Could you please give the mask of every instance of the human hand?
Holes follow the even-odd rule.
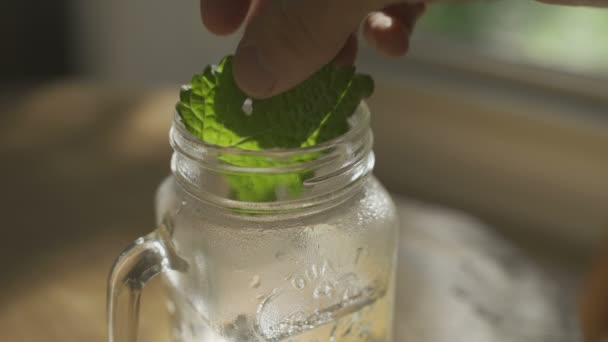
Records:
[[[409,37],[415,21],[425,9],[425,4],[400,3],[390,5],[396,1],[378,0],[201,0],[201,11],[204,24],[212,32],[218,34],[228,34],[234,32],[246,21],[245,33],[235,53],[234,64],[235,78],[240,87],[251,96],[257,98],[269,97],[285,91],[304,80],[324,65],[333,59],[342,64],[353,64],[357,50],[357,32],[361,22],[365,18],[364,35],[371,44],[388,56],[399,56],[407,51]]]
[[[424,11],[427,3],[442,0],[201,0],[201,12],[204,23],[211,32],[218,34],[228,34],[234,32],[246,21],[245,33],[237,49],[234,60],[235,78],[241,89],[251,96],[257,98],[266,98],[287,90],[304,80],[324,65],[333,59],[342,64],[350,64],[354,61],[357,50],[357,33],[360,23],[364,20],[363,35],[370,44],[388,56],[399,56],[407,53],[409,39],[416,21]],[[539,0],[548,3],[578,5],[608,5],[608,0]]]

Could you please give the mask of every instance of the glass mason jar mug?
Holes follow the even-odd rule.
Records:
[[[117,259],[110,277],[108,296],[109,340],[113,342],[136,342],[139,298],[145,283],[158,274],[163,274],[167,286],[174,342],[267,341],[392,341],[392,330],[398,224],[394,207],[388,194],[371,173],[374,163],[369,111],[363,103],[351,119],[351,130],[339,138],[313,147],[259,151],[244,151],[205,144],[188,133],[177,114],[170,135],[173,148],[172,175],[163,182],[157,193],[157,216],[160,228],[133,243]],[[255,192],[273,179],[285,179],[287,186],[277,183],[272,194],[257,202],[243,200],[233,189],[235,184]],[[234,158],[260,158],[270,162],[257,167],[238,167],[224,161]],[[303,181],[294,188],[288,184],[294,177]]]

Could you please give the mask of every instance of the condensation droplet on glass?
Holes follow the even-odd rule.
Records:
[[[260,276],[255,274],[251,280],[250,285],[251,288],[258,288],[260,286],[261,282]]]
[[[321,271],[321,275],[324,276],[328,274],[330,274],[335,273],[333,268],[329,260],[324,260],[323,267],[322,265]]]
[[[319,299],[323,297],[331,298],[333,297],[334,287],[333,285],[326,281],[323,281],[313,292],[313,296],[315,299]]]
[[[343,293],[342,300],[346,302],[347,301],[351,298],[350,290],[347,288],[345,289],[344,289]]]
[[[338,325],[337,324],[333,324],[332,331],[331,329],[330,336],[330,342],[336,342],[336,334]]]
[[[304,321],[308,318],[307,317],[306,313],[302,311],[299,311],[289,316],[288,319],[289,320],[293,322],[297,322]]]
[[[285,257],[286,253],[283,251],[277,251],[275,254],[275,258],[279,260],[283,259]]]
[[[362,254],[364,250],[364,248],[362,247],[361,247],[357,248],[354,264],[357,265]]]
[[[167,304],[167,312],[172,315],[173,314],[175,313],[176,307],[174,302],[170,300],[168,300],[166,306]]]
[[[201,267],[204,265],[205,265],[205,257],[201,254],[197,253],[194,257],[195,264]]]
[[[242,110],[246,116],[251,116],[253,113],[253,103],[252,99],[249,98],[245,100],[242,106]]]
[[[342,335],[342,337],[346,337],[347,336],[351,333],[353,326],[353,322],[351,322],[345,331]]]
[[[291,281],[294,288],[299,289],[303,289],[306,285],[306,283],[304,279],[300,277],[296,277],[291,280]]]
[[[361,338],[365,338],[366,340],[370,337],[371,333],[370,332],[370,328],[369,324],[362,323],[360,327],[359,337]]]
[[[176,211],[176,214],[178,214],[182,212],[182,211],[187,205],[188,204],[187,201],[182,201]]]
[[[305,275],[306,277],[309,281],[313,281],[317,279],[318,277],[317,267],[314,263],[309,270],[308,268],[305,272]]]

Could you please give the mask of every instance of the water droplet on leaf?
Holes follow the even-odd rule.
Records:
[[[253,103],[252,99],[249,98],[245,100],[242,106],[242,110],[246,116],[251,116],[253,113]]]
[[[260,286],[261,282],[260,276],[259,275],[255,275],[252,279],[250,283],[250,287],[253,288],[258,288]]]

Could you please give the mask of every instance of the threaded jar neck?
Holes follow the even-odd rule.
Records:
[[[174,177],[182,189],[201,201],[225,208],[257,212],[294,210],[329,204],[348,197],[370,174],[374,165],[374,158],[372,150],[373,137],[370,125],[370,113],[366,104],[362,103],[349,120],[350,128],[347,133],[337,138],[311,147],[252,151],[214,145],[203,142],[188,131],[177,114],[174,117],[173,125],[170,132],[170,142],[174,150],[171,166]]]

